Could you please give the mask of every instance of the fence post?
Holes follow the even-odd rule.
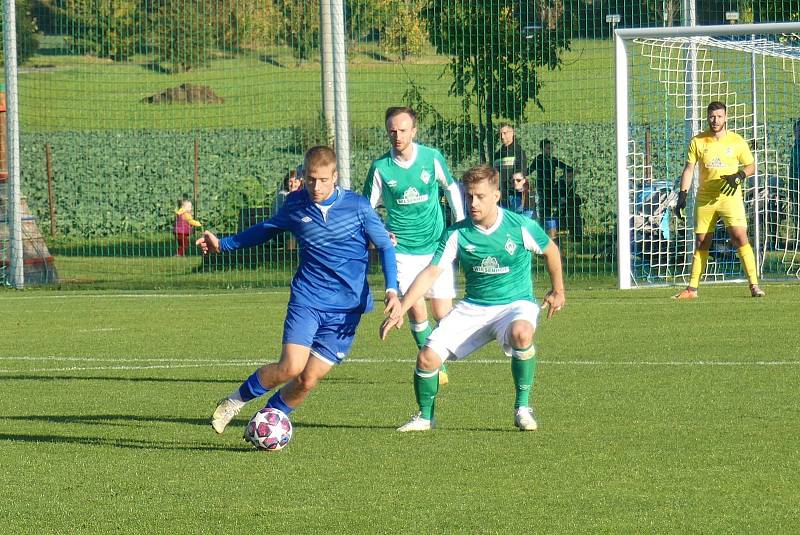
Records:
[[[52,153],[50,144],[46,142],[45,147],[46,167],[48,191],[48,197],[50,220],[50,232],[51,238],[54,238],[56,234],[56,208],[54,190],[54,185],[52,165]]]

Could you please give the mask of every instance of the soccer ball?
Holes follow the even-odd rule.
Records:
[[[258,449],[270,450],[273,451],[280,450],[288,444],[292,436],[293,428],[288,416],[280,410],[268,407],[264,407],[254,415],[248,423],[245,429],[244,438]]]

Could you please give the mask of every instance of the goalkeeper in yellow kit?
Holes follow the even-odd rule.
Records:
[[[676,216],[684,218],[688,191],[692,181],[695,166],[699,165],[699,180],[695,205],[695,250],[692,261],[691,277],[687,288],[673,297],[677,299],[697,299],[699,281],[706,267],[715,227],[718,219],[722,218],[732,243],[735,247],[749,281],[751,297],[762,297],[766,294],[758,287],[757,268],[753,251],[748,239],[746,218],[742,193],[744,180],[755,172],[754,158],[745,140],[736,133],[726,131],[727,113],[725,104],[717,101],[710,103],[707,108],[708,129],[692,138],[688,148],[687,159],[681,178],[678,200],[675,207]]]

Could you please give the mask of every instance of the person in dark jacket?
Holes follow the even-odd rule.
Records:
[[[509,196],[514,192],[513,177],[514,173],[520,172],[527,176],[528,163],[526,155],[520,144],[518,144],[515,138],[515,131],[511,125],[505,123],[500,125],[499,132],[501,143],[500,148],[494,153],[493,165],[498,171],[500,175],[500,189],[501,193],[504,198]]]
[[[581,210],[582,198],[577,194],[573,178],[575,169],[552,155],[553,143],[547,139],[543,139],[540,143],[541,153],[534,158],[529,170],[529,174],[536,174],[536,189],[539,201],[538,214],[544,222],[549,234],[553,237],[559,229],[568,229],[573,240],[581,240],[583,232]]]

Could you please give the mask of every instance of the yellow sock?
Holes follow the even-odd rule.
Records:
[[[705,271],[709,255],[709,251],[700,249],[696,249],[694,253],[692,262],[691,277],[688,286],[697,289],[699,285],[700,278]]]
[[[755,258],[753,250],[749,243],[737,249],[738,255],[741,261],[750,284],[753,285],[758,285],[758,278]]]

